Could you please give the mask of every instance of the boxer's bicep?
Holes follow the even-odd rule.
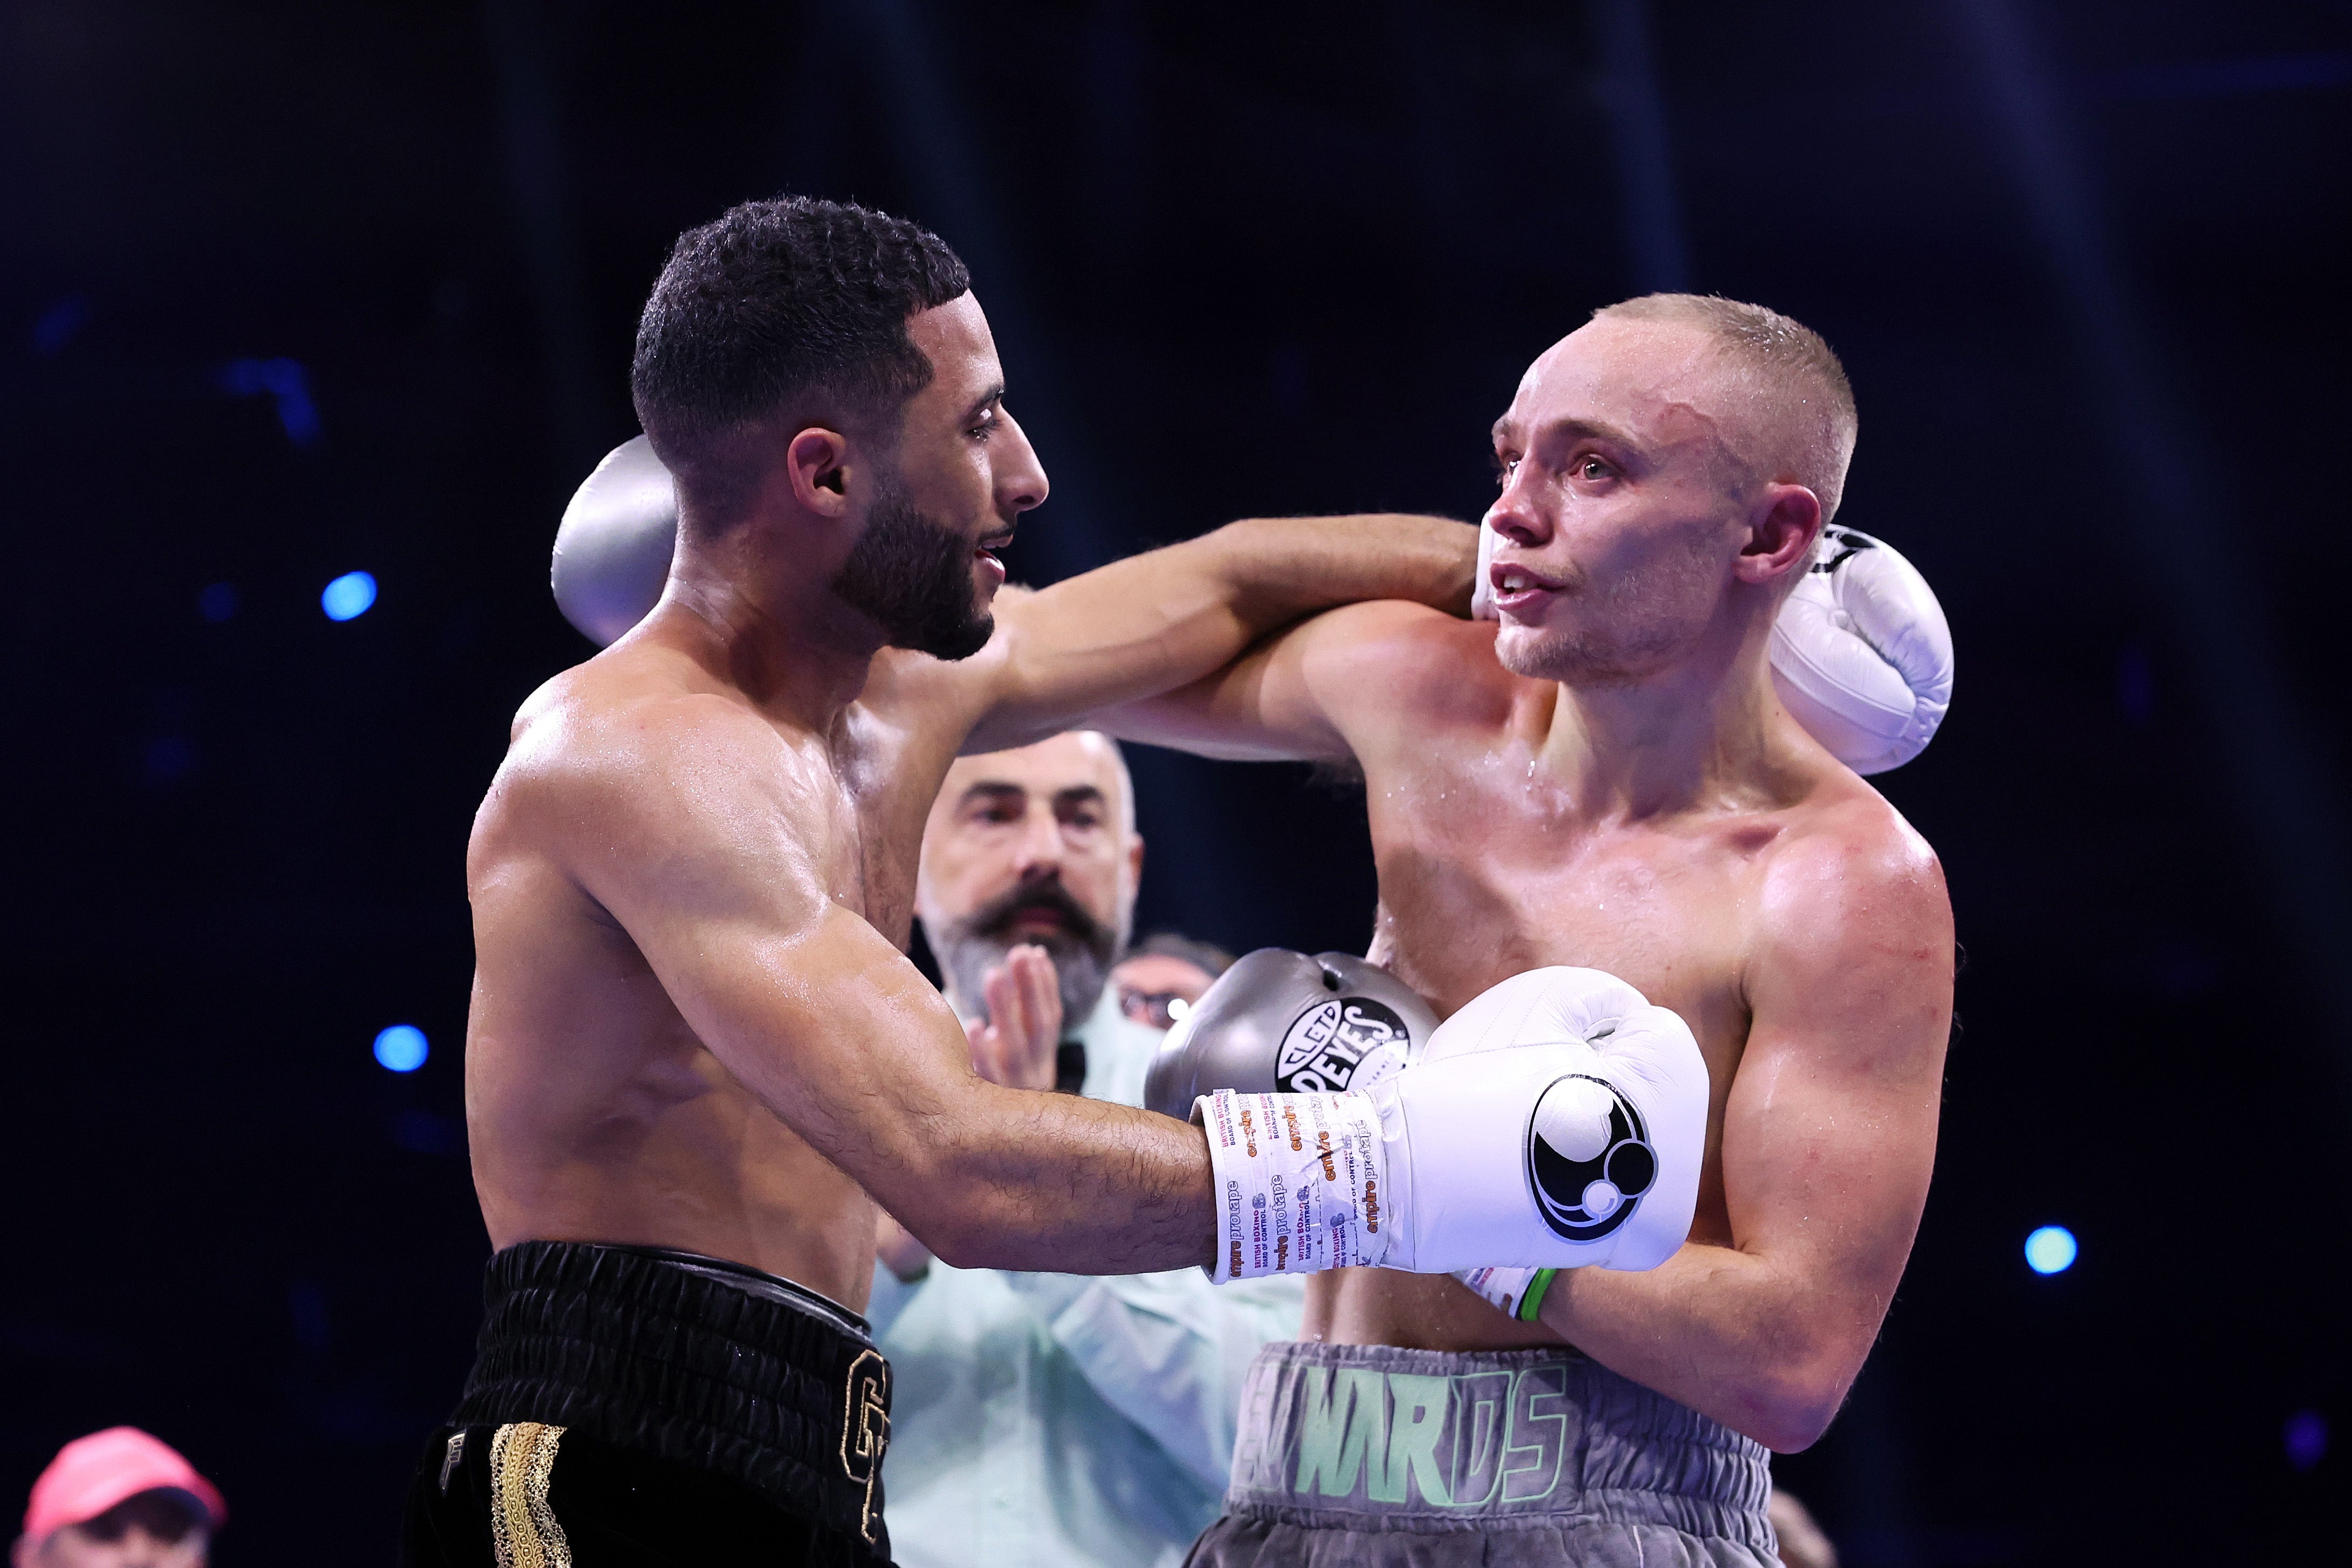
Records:
[[[656,967],[699,1040],[780,1120],[896,1210],[902,1180],[922,1178],[942,1127],[971,1113],[981,1085],[970,1068],[962,1028],[942,998],[908,960],[862,918],[830,902],[810,919],[782,929],[762,919],[699,921]]]
[[[1735,1245],[1772,1265],[1809,1297],[1808,1318],[1828,1333],[1824,1352],[1860,1364],[1908,1258],[1931,1176],[1951,994],[1952,934],[1941,873],[1921,842],[1877,835],[1796,846],[1769,875],[1762,928],[1746,976],[1752,1025],[1724,1111],[1721,1176]]]

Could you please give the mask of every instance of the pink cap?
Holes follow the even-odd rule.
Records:
[[[25,1535],[37,1542],[60,1529],[93,1519],[138,1493],[159,1488],[174,1488],[194,1495],[205,1508],[215,1529],[226,1518],[225,1503],[218,1490],[173,1448],[141,1429],[122,1425],[68,1442],[37,1480],[32,1490],[24,1526]]]

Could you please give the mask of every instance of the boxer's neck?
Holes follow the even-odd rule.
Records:
[[[1771,687],[1766,653],[1766,632],[1698,649],[1664,669],[1634,681],[1582,686],[1559,682],[1557,699],[1538,768],[1568,792],[1586,818],[1650,818],[1771,791],[1785,770],[1779,705]]]
[[[823,733],[862,693],[884,641],[875,622],[846,605],[827,586],[831,574],[793,569],[778,559],[775,535],[764,534],[681,551],[659,608],[667,627],[714,675],[740,690],[763,710]]]

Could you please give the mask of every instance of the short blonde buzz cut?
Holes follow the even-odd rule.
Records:
[[[1858,430],[1858,415],[1851,384],[1838,357],[1821,335],[1795,320],[1767,308],[1713,296],[1666,293],[1643,296],[1596,309],[1594,319],[1661,322],[1692,327],[1711,336],[1727,361],[1738,369],[1753,395],[1759,449],[1740,454],[1768,480],[1798,482],[1814,492],[1826,524],[1838,509]]]

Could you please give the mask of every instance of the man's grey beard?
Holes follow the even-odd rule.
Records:
[[[1054,961],[1063,1007],[1065,1032],[1076,1030],[1097,1005],[1110,971],[1125,951],[1129,932],[1095,920],[1056,881],[1021,887],[939,930],[924,927],[950,993],[960,1009],[985,1022],[988,1019],[983,980],[990,970],[1004,964],[1013,947],[1030,944],[1044,948]],[[1042,904],[1062,911],[1071,928],[1042,936],[1013,936],[1010,930],[1019,911]]]

